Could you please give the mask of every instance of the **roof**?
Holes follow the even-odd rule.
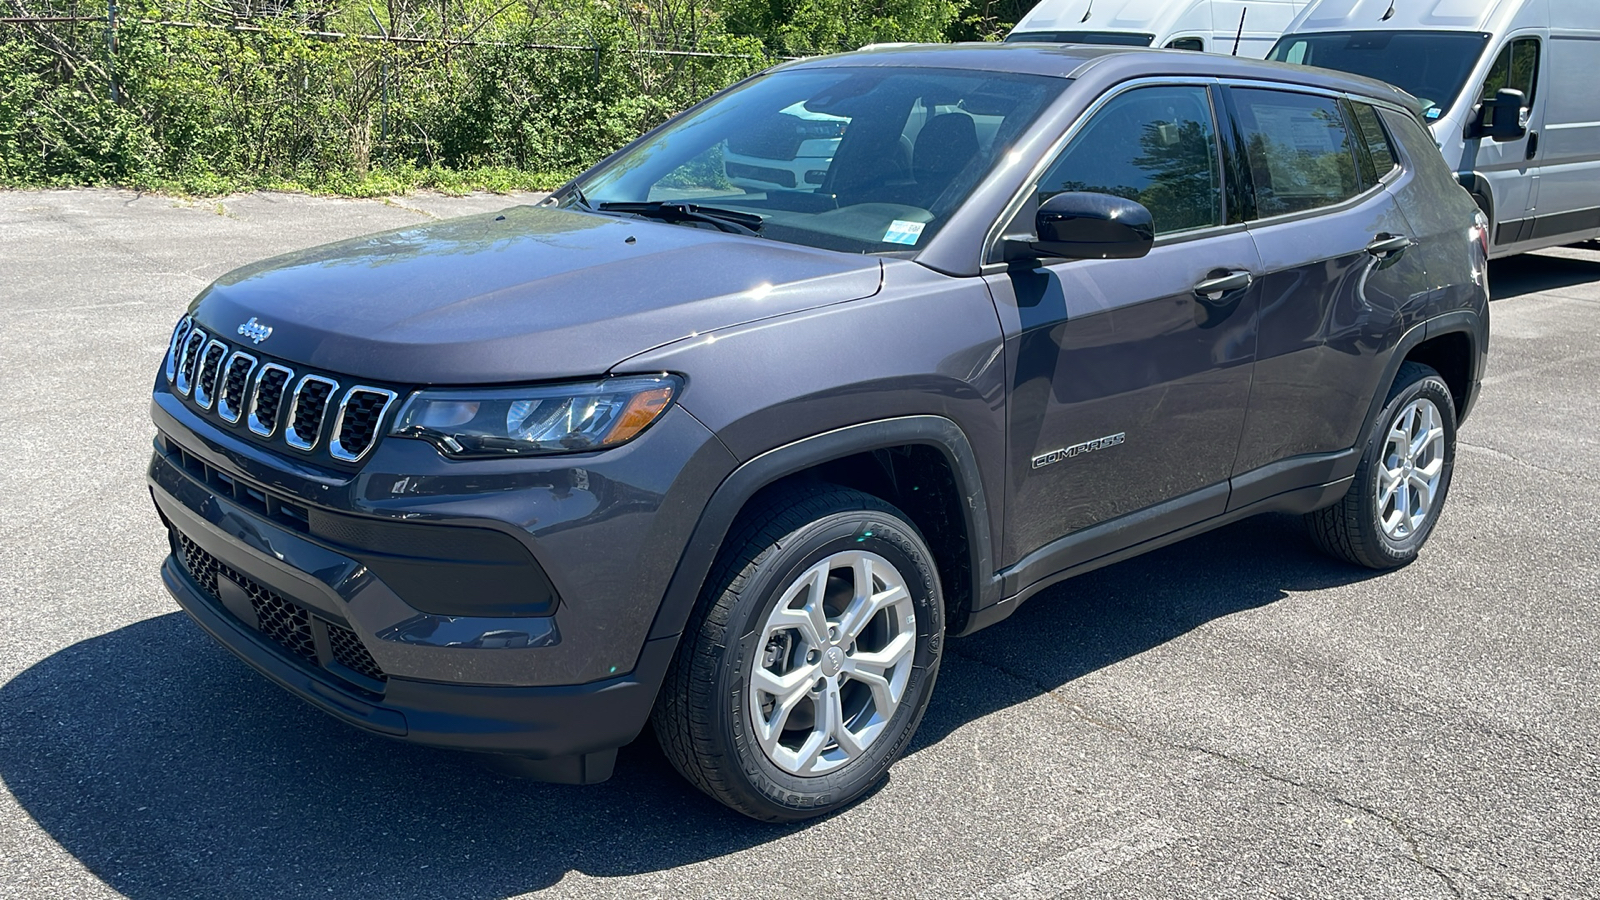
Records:
[[[956,44],[899,44],[871,46],[858,51],[794,61],[779,68],[864,67],[884,66],[944,68],[1052,76],[1079,80],[1093,73],[1096,79],[1113,83],[1134,78],[1157,76],[1215,77],[1266,80],[1360,94],[1415,108],[1415,100],[1395,87],[1380,81],[1331,70],[1208,53],[1102,45],[1031,43],[960,43]]]

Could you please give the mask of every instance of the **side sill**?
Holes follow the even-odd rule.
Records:
[[[1292,490],[1233,509],[1212,517],[1083,562],[1076,563],[1035,581],[998,603],[973,613],[967,625],[956,637],[964,637],[1007,618],[1024,602],[1043,590],[1069,578],[1120,562],[1257,514],[1275,511],[1305,513],[1331,505],[1345,495],[1354,476],[1350,475],[1328,483]]]

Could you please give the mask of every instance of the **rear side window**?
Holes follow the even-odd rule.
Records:
[[[1258,215],[1263,218],[1302,212],[1340,203],[1360,192],[1351,137],[1336,99],[1283,91],[1240,88],[1232,91],[1245,144],[1246,159],[1253,181]]]
[[[1371,168],[1364,172],[1369,183],[1375,183],[1397,168],[1396,156],[1389,138],[1381,124],[1375,109],[1365,103],[1353,102],[1352,107],[1359,138],[1365,150],[1363,162],[1370,161]]]
[[[1133,89],[1117,96],[1096,112],[1051,165],[1037,187],[1039,201],[1069,190],[1105,193],[1137,201],[1149,209],[1158,235],[1220,225],[1222,221],[1222,184],[1216,135],[1207,89],[1197,86],[1155,86]]]

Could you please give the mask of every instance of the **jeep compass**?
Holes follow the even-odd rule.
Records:
[[[1304,513],[1314,542],[1350,564],[1389,570],[1415,558],[1438,522],[1450,487],[1457,429],[1477,395],[1488,339],[1485,222],[1441,159],[1407,94],[1356,76],[1219,56],[1147,49],[1016,44],[885,47],[785,64],[732,86],[612,154],[542,203],[322,246],[235,270],[204,290],[177,324],[154,385],[150,490],[172,546],[161,575],[177,602],[209,633],[265,676],[327,713],[374,734],[488,755],[534,778],[599,782],[648,721],[670,762],[702,791],[754,818],[790,821],[835,810],[867,792],[906,749],[931,698],[945,641],[993,624],[1059,581],[1261,511]],[[791,159],[825,125],[829,146],[798,169],[765,161]]]

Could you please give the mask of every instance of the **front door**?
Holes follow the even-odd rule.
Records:
[[[1500,49],[1483,84],[1479,86],[1479,102],[1494,98],[1499,89],[1515,89],[1523,92],[1529,112],[1528,131],[1522,138],[1499,143],[1489,138],[1469,138],[1464,143],[1464,157],[1458,172],[1475,172],[1487,182],[1493,201],[1494,241],[1496,252],[1533,240],[1534,219],[1538,212],[1540,191],[1538,161],[1543,137],[1539,119],[1543,106],[1538,90],[1542,47],[1538,35],[1526,34],[1510,38]]]
[[[1126,89],[1093,114],[1035,185],[1039,200],[1064,191],[1095,191],[1134,199],[1151,209],[1158,235],[1156,246],[1146,259],[1059,261],[986,276],[1005,330],[1009,386],[1005,561],[1012,564],[1034,555],[1016,570],[1017,588],[1102,550],[1123,528],[1097,530],[1063,556],[1061,538],[1164,503],[1145,525],[1169,530],[1222,512],[1247,403],[1254,352],[1255,280],[1260,268],[1254,245],[1241,226],[1229,226],[1210,93],[1205,85],[1158,85]]]

